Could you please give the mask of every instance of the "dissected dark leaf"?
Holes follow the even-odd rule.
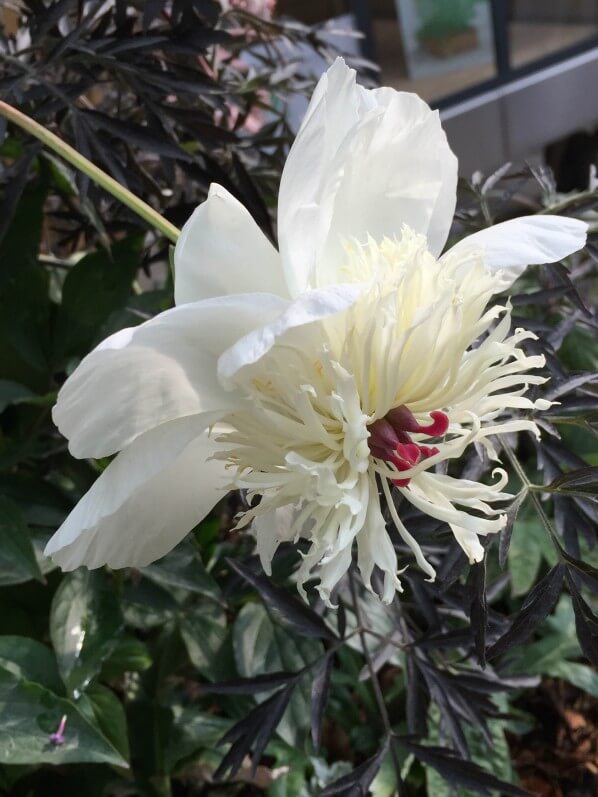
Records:
[[[560,381],[553,385],[547,390],[545,395],[546,399],[553,401],[565,394],[573,391],[580,387],[598,382],[598,373],[593,373],[585,372],[585,373],[570,375],[564,381]]]
[[[258,591],[269,607],[285,622],[300,634],[304,636],[335,640],[336,636],[319,615],[306,604],[293,596],[286,589],[276,586],[264,575],[256,573],[247,566],[229,559],[230,566],[246,581]]]
[[[320,793],[320,797],[332,797],[332,795],[366,795],[372,782],[380,768],[388,750],[389,740],[387,739],[379,751],[373,756],[354,769],[352,772],[342,776],[324,788]]]
[[[591,311],[584,301],[576,285],[571,280],[568,269],[561,263],[546,264],[546,268],[554,277],[556,282],[570,288],[570,296],[574,304],[587,316],[591,317]]]
[[[231,746],[214,774],[215,781],[221,779],[228,773],[231,777],[238,771],[246,755],[252,754],[252,769],[254,774],[265,749],[272,735],[275,731],[290,701],[296,681],[293,681],[256,707],[248,714],[231,728],[221,739],[221,743],[231,743]]]
[[[93,129],[106,131],[131,144],[149,152],[154,152],[162,157],[171,158],[187,162],[193,158],[176,142],[168,138],[166,134],[158,136],[148,127],[120,120],[95,111],[85,111],[85,118]]]
[[[1,242],[9,227],[26,186],[31,164],[41,148],[41,144],[37,142],[27,148],[24,154],[15,165],[14,169],[15,173],[11,175],[5,190],[2,202],[0,208],[0,242]]]
[[[151,23],[158,15],[162,10],[165,4],[165,0],[148,0],[144,3],[143,18],[143,24],[144,30],[147,30]]]
[[[561,590],[564,573],[563,565],[555,565],[533,589],[527,597],[509,629],[487,650],[487,659],[493,658],[505,652],[509,647],[522,642],[529,637],[554,608],[558,599]]]
[[[594,666],[598,668],[598,620],[578,590],[572,578],[568,573],[567,580],[572,598],[578,640],[583,653]]]
[[[502,569],[506,564],[512,535],[515,522],[519,511],[527,495],[527,490],[522,490],[511,504],[506,511],[507,521],[499,536],[499,562]]]
[[[559,553],[569,566],[569,573],[572,575],[578,575],[586,585],[594,592],[598,592],[598,569],[587,563],[570,555],[567,551],[561,548]]]
[[[490,796],[495,792],[512,797],[533,797],[532,793],[513,784],[506,783],[473,762],[458,757],[452,749],[418,744],[403,737],[398,737],[397,742],[420,761],[436,770],[454,788],[461,787],[473,790],[480,794]]]
[[[289,683],[297,677],[297,673],[285,672],[274,672],[247,678],[243,678],[217,683],[211,683],[202,685],[203,691],[213,694],[236,694],[240,695],[251,694],[259,694]]]
[[[566,473],[552,481],[545,489],[556,492],[590,496],[594,495],[598,495],[598,466],[587,466]]]
[[[470,596],[469,613],[476,653],[480,664],[485,667],[486,632],[488,613],[486,590],[486,564],[484,560],[471,566],[467,584]]]
[[[322,659],[320,663],[315,670],[313,677],[311,695],[311,733],[314,747],[317,751],[320,746],[322,722],[330,688],[330,681],[334,656],[330,651]]]
[[[427,734],[427,696],[422,678],[417,665],[416,657],[413,653],[407,652],[405,657],[406,661],[406,703],[407,727],[410,734],[423,735]]]

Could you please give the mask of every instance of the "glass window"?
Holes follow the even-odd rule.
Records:
[[[376,56],[382,70],[382,83],[397,88],[414,91],[428,101],[436,100],[487,80],[495,76],[494,51],[492,20],[489,0],[374,0],[369,3],[371,9]]]
[[[509,30],[511,57],[511,67],[517,68],[578,44],[598,35],[598,2],[594,0],[509,0]]]
[[[344,0],[279,0],[277,5],[279,12],[289,14],[307,22],[319,21],[351,11],[359,17],[369,17],[375,59],[381,68],[381,84],[416,92],[428,101],[436,100],[487,80],[495,76],[493,33],[489,0]]]

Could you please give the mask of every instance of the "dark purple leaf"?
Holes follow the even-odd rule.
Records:
[[[452,749],[418,744],[403,737],[397,737],[398,744],[414,755],[416,759],[436,770],[453,788],[460,787],[473,790],[488,797],[496,792],[509,797],[534,797],[531,793],[515,785],[501,780],[474,763],[458,757]]]
[[[550,491],[573,494],[594,495],[598,495],[598,466],[587,466],[566,473],[560,476],[549,484],[546,489]]]
[[[469,613],[476,654],[481,667],[485,666],[486,631],[488,616],[488,609],[486,593],[486,567],[485,560],[473,565],[470,569],[467,585],[470,598],[469,603]]]
[[[371,784],[374,778],[379,771],[388,749],[388,739],[379,751],[373,756],[365,761],[351,772],[339,778],[335,781],[327,786],[320,793],[319,797],[332,797],[332,795],[347,794],[355,794],[366,795]]]
[[[220,780],[229,772],[230,776],[234,776],[242,764],[247,755],[252,754],[252,769],[254,776],[264,751],[272,735],[275,731],[288,705],[296,680],[276,692],[233,726],[222,738],[220,744],[231,743],[231,747],[225,756],[214,774],[214,780]]]
[[[508,631],[501,636],[487,651],[487,659],[496,658],[514,645],[519,644],[529,638],[540,624],[551,612],[556,604],[561,591],[564,572],[563,565],[556,565],[533,589],[527,597]]]
[[[544,397],[548,400],[553,401],[567,393],[572,392],[581,387],[587,384],[598,382],[598,372],[586,372],[579,374],[571,375],[564,381],[559,382],[550,386],[546,392]]]
[[[311,733],[314,747],[317,751],[320,746],[322,721],[330,687],[330,680],[334,656],[331,651],[325,655],[315,671],[311,691]]]
[[[232,560],[228,560],[231,567],[246,581],[258,591],[268,606],[276,612],[282,620],[303,636],[332,640],[336,640],[336,636],[319,615],[306,604],[293,596],[285,589],[275,585],[264,575],[256,573],[247,566]]]
[[[501,530],[499,538],[499,563],[501,568],[504,568],[506,564],[513,530],[514,526],[519,510],[527,495],[527,491],[521,491],[515,498],[506,511],[507,519],[505,527]]]
[[[212,694],[235,694],[239,695],[250,694],[256,694],[269,691],[282,685],[286,685],[291,681],[297,678],[297,673],[280,671],[269,673],[248,678],[237,679],[216,683],[202,684],[202,690]]]
[[[592,611],[579,592],[572,577],[568,574],[567,579],[572,598],[578,640],[583,653],[594,666],[598,668],[598,618],[595,617]]]

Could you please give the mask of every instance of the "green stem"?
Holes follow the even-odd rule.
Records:
[[[111,177],[53,133],[29,117],[7,103],[0,101],[0,115],[21,128],[36,138],[80,171],[129,208],[175,244],[181,231],[168,221],[157,211]]]
[[[349,585],[363,653],[369,673],[375,698],[388,742],[396,780],[397,791],[399,797],[404,797],[404,786],[401,773],[401,767],[395,746],[395,741],[390,719],[378,678],[365,636],[367,625],[364,621],[356,590],[353,572],[349,569]]]
[[[567,209],[578,204],[597,199],[598,197],[598,192],[595,190],[586,190],[568,197],[559,202],[545,208],[539,211],[539,215],[546,214],[558,214]]]
[[[503,441],[501,440],[503,449],[506,454],[524,487],[526,488],[542,524],[547,532],[555,548],[560,559],[561,557],[561,547],[556,533],[543,507],[537,491],[538,486],[531,483],[526,473],[513,450]]]

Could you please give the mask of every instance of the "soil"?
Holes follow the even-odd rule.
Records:
[[[539,687],[525,695],[519,706],[536,720],[533,730],[521,737],[509,735],[512,759],[524,787],[539,797],[598,797],[598,700],[559,679],[545,679]]]

